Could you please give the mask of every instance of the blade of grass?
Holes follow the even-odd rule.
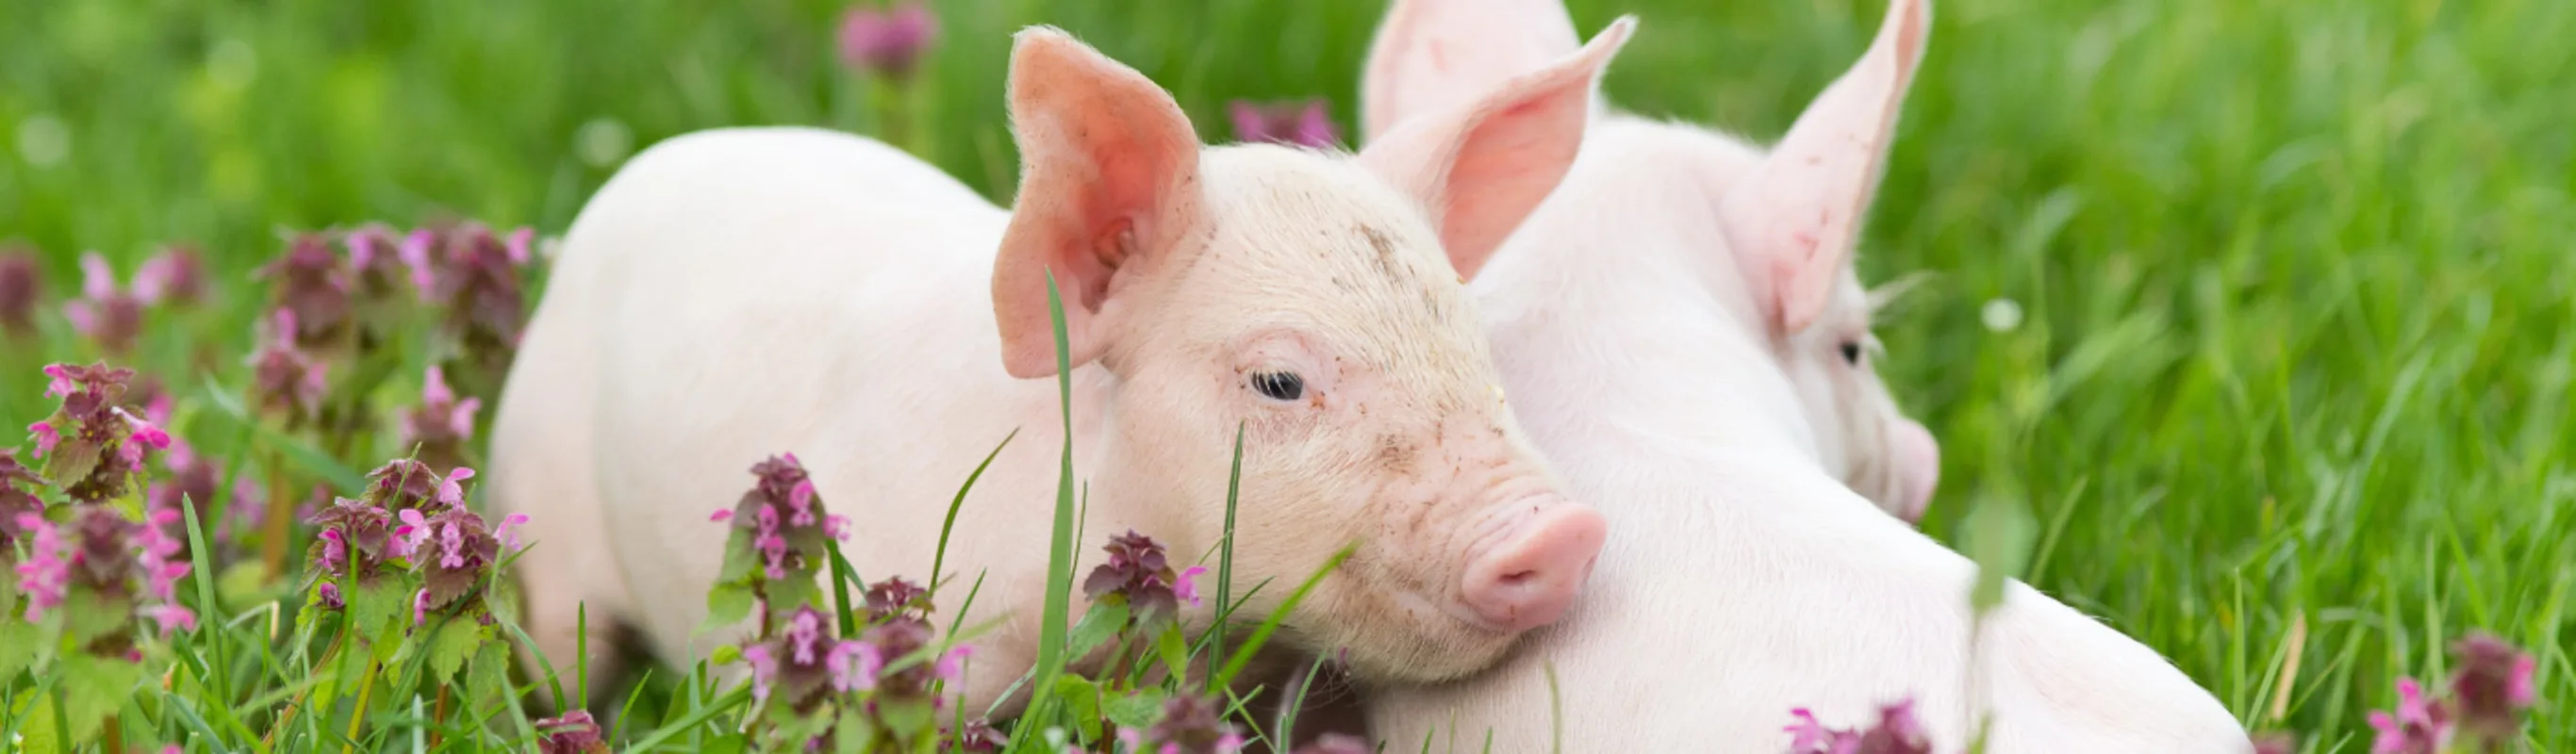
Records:
[[[844,637],[854,636],[858,629],[858,624],[851,606],[849,591],[854,569],[849,565],[836,540],[826,536],[824,541],[832,574],[833,595],[838,634]]]
[[[1037,662],[1031,677],[1041,680],[1031,688],[1042,689],[1064,668],[1068,626],[1069,604],[1073,578],[1073,511],[1075,490],[1071,409],[1069,342],[1060,292],[1050,270],[1047,279],[1053,334],[1055,341],[1061,416],[1064,428],[1064,443],[1059,466],[1059,479],[1050,539],[1048,581],[1041,618],[1041,635]],[[1022,724],[1045,725],[1052,711],[1048,696],[1040,692],[1032,702]],[[1014,738],[1015,750],[1024,749],[1035,737],[1025,735]]]
[[[747,685],[735,689],[715,699],[708,705],[694,709],[688,715],[677,721],[664,726],[642,740],[628,746],[622,751],[632,754],[649,751],[685,731],[689,731],[748,700],[751,692]]]
[[[192,571],[190,577],[194,584],[198,600],[197,610],[200,615],[219,616],[221,609],[216,597],[210,552],[199,515],[196,501],[182,497],[182,512],[187,529]],[[224,644],[226,638],[220,630],[202,634],[213,658],[209,665],[211,690],[217,699],[229,701],[232,697],[232,688]]]
[[[957,492],[945,515],[937,545],[934,552],[934,564],[926,579],[931,586],[930,596],[934,599],[944,577],[944,556],[959,513],[965,498],[989,466],[1017,435],[1019,429],[1015,428],[980,462]]]
[[[1255,652],[1262,647],[1284,619],[1323,579],[1337,569],[1355,550],[1356,544],[1344,546],[1332,556],[1288,597],[1246,640],[1220,672],[1207,682],[1210,688],[1222,688],[1250,662]]]
[[[1225,508],[1224,525],[1220,541],[1218,576],[1215,590],[1216,604],[1221,607],[1229,605],[1231,577],[1242,466],[1242,455],[1246,424],[1239,423],[1233,449]],[[1219,617],[1210,628],[1209,657],[1223,657],[1223,636],[1228,615]]]

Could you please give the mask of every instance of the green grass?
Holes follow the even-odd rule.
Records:
[[[2576,45],[2576,4],[2557,0],[2175,0],[2147,3],[1944,0],[1869,236],[1865,279],[1930,271],[1934,284],[1884,325],[1893,388],[1945,441],[1945,481],[1927,529],[1959,545],[1974,501],[2019,500],[2039,519],[2033,583],[2160,649],[2244,716],[2270,728],[2276,668],[2296,618],[2308,627],[2283,725],[2311,732],[2308,751],[2365,750],[2364,711],[2391,703],[2396,676],[2442,674],[2445,643],[2471,627],[2486,627],[2540,653],[2543,699],[2576,700],[2567,599],[2576,588],[2576,327]],[[95,247],[128,268],[163,240],[199,242],[225,277],[211,306],[155,319],[137,366],[171,372],[199,363],[238,386],[258,294],[239,277],[279,249],[278,231],[380,219],[407,225],[450,213],[559,233],[621,155],[678,132],[730,124],[807,123],[887,133],[999,199],[1015,174],[999,89],[1010,31],[1031,22],[1061,25],[1175,90],[1207,138],[1222,140],[1227,99],[1330,96],[1347,124],[1361,56],[1381,6],[1373,0],[940,0],[945,42],[905,105],[837,69],[828,43],[835,2],[0,0],[0,235],[37,245],[59,294],[75,287],[74,254]],[[1882,6],[1875,0],[1592,0],[1574,3],[1585,31],[1632,10],[1644,24],[1608,79],[1622,106],[1773,136],[1869,39]],[[37,365],[95,355],[53,320],[42,338],[0,348],[0,417],[20,423],[43,416]],[[2576,715],[2545,705],[2530,728],[2535,751],[2576,750]],[[23,154],[35,122],[61,125],[68,156],[40,166]],[[1979,312],[2000,298],[2027,312],[2017,329],[1990,331]]]

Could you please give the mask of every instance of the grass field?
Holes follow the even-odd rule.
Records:
[[[2368,750],[2364,712],[2390,706],[2398,676],[2443,677],[2448,643],[2473,627],[2493,631],[2538,654],[2541,699],[2576,700],[2576,394],[2576,45],[2576,4],[2557,0],[2174,0],[2146,3],[1943,0],[1864,252],[1864,279],[1930,272],[1930,286],[1885,322],[1888,381],[1944,442],[1946,465],[1928,531],[1964,546],[1966,512],[1983,501],[2026,504],[2040,527],[2029,580],[2163,651],[2256,727],[2298,729],[2309,752]],[[383,220],[406,228],[448,214],[558,234],[624,155],[667,136],[717,125],[805,123],[886,134],[1001,200],[1016,173],[999,90],[1010,31],[1033,22],[1062,26],[1174,90],[1209,140],[1223,140],[1229,100],[1329,97],[1345,125],[1378,0],[938,0],[944,31],[916,86],[901,90],[851,75],[833,56],[834,2],[0,0],[0,237],[36,247],[51,291],[37,338],[0,341],[0,419],[23,424],[51,413],[39,366],[99,356],[54,313],[78,289],[77,253],[96,248],[125,271],[169,240],[205,248],[216,282],[208,303],[153,312],[133,365],[194,391],[198,366],[238,388],[263,299],[247,272],[280,252],[283,231]],[[1621,106],[1771,137],[1867,43],[1879,0],[1582,0],[1571,3],[1586,32],[1627,11],[1644,23],[1606,85]],[[2544,702],[2527,731],[2532,752],[2576,751],[2576,714]],[[217,455],[249,447],[229,430],[189,439]],[[2302,640],[2294,683],[2277,678],[2294,636]]]

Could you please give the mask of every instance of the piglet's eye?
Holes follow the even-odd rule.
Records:
[[[1860,362],[1863,350],[1861,344],[1856,341],[1845,341],[1839,345],[1841,355],[1849,365],[1857,366]]]
[[[1251,385],[1256,391],[1269,398],[1281,401],[1295,401],[1302,398],[1304,391],[1303,379],[1297,374],[1292,372],[1278,371],[1276,372],[1256,372],[1251,377]]]

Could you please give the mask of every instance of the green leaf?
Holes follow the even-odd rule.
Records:
[[[1172,678],[1186,678],[1190,655],[1186,639],[1180,624],[1174,621],[1165,621],[1156,642],[1158,659]]]
[[[1970,598],[1973,609],[1980,615],[2002,603],[2006,579],[2020,576],[2027,564],[2036,530],[2032,517],[2016,497],[1990,496],[1981,500],[1969,517],[1969,553],[1978,565],[1977,578]]]
[[[756,601],[755,595],[746,585],[735,583],[722,583],[710,590],[707,595],[708,615],[698,631],[705,632],[720,630],[739,622],[750,615]]]
[[[392,578],[380,578],[373,584],[360,586],[354,589],[344,589],[351,627],[357,636],[372,640],[380,636],[385,629],[406,617],[413,597],[403,589],[401,580]]]
[[[715,666],[724,666],[729,665],[740,660],[741,650],[736,645],[726,644],[715,648],[711,654],[710,663]]]
[[[927,732],[936,720],[935,710],[928,699],[898,699],[882,698],[878,700],[877,712],[886,729],[900,739],[911,740]]]
[[[429,643],[429,663],[435,679],[442,681],[452,678],[482,643],[488,639],[484,627],[469,619],[451,619],[443,625]]]
[[[23,714],[17,717],[23,726],[18,733],[20,739],[18,748],[12,751],[37,752],[51,752],[66,751],[69,747],[62,746],[55,722],[58,718],[55,702],[59,695],[43,690],[24,695],[19,703],[24,705]]]
[[[17,614],[0,614],[0,683],[15,678],[19,672],[33,666],[37,659],[43,642],[39,630],[35,625],[19,620]],[[0,609],[10,609],[8,603],[0,602]],[[10,580],[15,576],[0,576],[0,580]]]
[[[747,584],[760,567],[757,555],[754,550],[750,535],[747,530],[728,524],[727,529],[728,535],[718,579],[720,583]]]
[[[1160,687],[1145,687],[1108,701],[1103,711],[1107,719],[1121,728],[1136,729],[1140,730],[1151,727],[1159,718],[1168,694]]]
[[[71,646],[85,645],[96,638],[124,630],[132,621],[132,607],[130,603],[120,603],[104,599],[89,588],[77,586],[70,590],[60,611],[64,621],[64,629]]]
[[[1058,677],[1052,692],[1060,700],[1064,714],[1072,719],[1079,732],[1080,739],[1086,742],[1099,740],[1101,736],[1101,692],[1097,684],[1080,676],[1068,673]]]
[[[88,742],[98,733],[104,720],[113,713],[132,695],[145,674],[140,663],[130,663],[118,658],[104,658],[75,654],[61,659],[64,706],[74,741]]]
[[[1126,625],[1130,616],[1129,609],[1121,602],[1113,600],[1101,600],[1093,603],[1080,622],[1073,628],[1067,657],[1078,661],[1119,633]]]
[[[511,659],[502,642],[483,642],[475,653],[468,670],[468,683],[469,701],[474,704],[481,704],[483,700],[494,699],[509,691],[508,675]]]
[[[1019,429],[1014,428],[979,464],[960,487],[946,513],[938,542],[934,551],[934,563],[928,577],[928,583],[934,600],[943,578],[944,558],[956,520],[965,498],[989,466],[1016,436]]]

